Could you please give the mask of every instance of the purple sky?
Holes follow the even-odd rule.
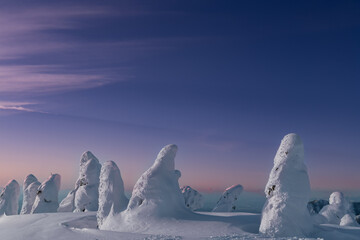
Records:
[[[313,189],[359,190],[360,174],[360,109],[359,85],[360,69],[360,3],[356,1],[271,1],[152,1],[64,1],[60,3],[44,1],[11,1],[2,5],[0,14],[0,187],[13,178],[21,182],[29,172],[35,174],[42,182],[51,172],[62,174],[62,189],[71,188],[76,180],[80,155],[90,149],[102,162],[113,159],[119,166],[127,189],[130,190],[137,179],[153,162],[159,150],[166,144],[175,143],[179,148],[176,165],[182,173],[180,184],[188,184],[201,190],[221,190],[233,184],[242,184],[248,190],[263,190],[278,146],[285,133],[296,132],[302,137]]]

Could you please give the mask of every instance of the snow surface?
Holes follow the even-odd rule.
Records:
[[[113,214],[117,214],[126,209],[127,205],[129,201],[124,192],[124,185],[119,168],[118,167],[115,162],[111,161],[106,161],[102,166],[100,175],[99,196],[99,208],[97,213],[97,217],[98,225],[101,226],[104,220],[109,214],[111,209]]]
[[[185,206],[192,210],[196,210],[202,208],[204,205],[204,200],[202,195],[197,191],[189,186],[185,186],[181,188],[181,191],[183,195],[185,202]]]
[[[81,157],[80,162],[79,177],[75,184],[74,190],[70,191],[68,195],[60,204],[58,211],[61,212],[68,212],[73,211],[77,212],[92,211],[98,211],[98,202],[99,194],[98,190],[99,186],[99,178],[101,169],[101,165],[96,157],[89,151],[84,152]]]
[[[212,211],[215,212],[231,212],[236,210],[236,206],[235,203],[238,199],[240,194],[242,193],[243,189],[242,185],[232,185],[225,190],[222,195],[218,201],[216,206],[215,207]]]
[[[51,174],[51,176],[44,182],[39,186],[35,200],[32,209],[30,213],[47,213],[56,212],[58,208],[59,205],[58,200],[58,194],[60,187],[61,182],[61,178],[59,174]]]
[[[120,239],[125,240],[180,240],[184,239],[203,240],[207,239],[224,240],[230,240],[271,239],[282,240],[289,239],[293,240],[298,239],[354,240],[359,239],[360,233],[360,227],[344,227],[337,225],[321,225],[315,229],[312,238],[271,238],[265,237],[257,232],[260,222],[261,217],[259,214],[243,213],[208,213],[195,214],[193,219],[171,219],[168,221],[163,221],[157,228],[153,228],[141,233],[119,232],[100,230],[96,228],[96,212],[82,212],[76,213],[68,212],[66,213],[48,213],[20,215],[4,216],[0,217],[0,226],[1,240],[67,240],[71,239],[82,240],[116,240]]]
[[[312,230],[313,224],[307,206],[310,195],[310,184],[307,169],[304,163],[304,149],[302,141],[298,135],[293,133],[285,136],[282,140],[279,148],[274,159],[274,166],[270,174],[268,182],[265,188],[265,192],[267,199],[262,214],[262,219],[260,227],[260,232],[267,236],[286,237],[290,237],[294,236],[303,237],[308,236]]]
[[[38,189],[41,184],[34,175],[30,174],[25,178],[23,186],[23,199],[22,208],[20,214],[28,214],[31,212],[33,204],[34,204]]]
[[[0,215],[6,214],[7,215],[14,215],[18,213],[18,201],[20,193],[20,187],[17,181],[15,180],[11,180],[4,188],[0,193]]]

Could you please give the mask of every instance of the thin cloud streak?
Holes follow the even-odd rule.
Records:
[[[38,111],[27,107],[25,106],[33,105],[36,103],[26,102],[10,102],[0,101],[0,110],[18,111],[28,112],[32,112],[45,113],[40,111]]]

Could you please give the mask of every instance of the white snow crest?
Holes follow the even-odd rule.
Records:
[[[299,136],[293,133],[285,136],[282,140],[274,160],[274,166],[270,174],[268,182],[265,189],[267,200],[263,209],[261,223],[259,231],[265,235],[275,237],[307,236],[311,231],[313,224],[309,213],[307,209],[307,205],[310,195],[310,184],[307,169],[304,163],[304,151],[303,144]]]
[[[101,226],[105,218],[109,215],[110,211],[112,212],[112,215],[116,214],[126,209],[127,205],[129,201],[124,192],[124,185],[119,168],[118,167],[115,162],[111,161],[106,161],[102,166],[100,175],[99,196],[99,208],[97,214],[97,218],[98,226]]]
[[[0,215],[14,215],[18,214],[18,207],[19,209],[18,201],[20,193],[20,187],[17,181],[16,180],[12,180],[8,182],[8,183],[0,193]]]
[[[215,212],[232,212],[236,210],[236,206],[235,203],[238,199],[239,195],[241,194],[243,190],[243,186],[238,184],[239,185],[233,185],[229,187],[225,190],[220,198],[217,203],[217,204],[212,211]]]
[[[28,214],[31,212],[33,204],[34,204],[36,196],[38,189],[41,184],[34,175],[30,174],[25,178],[23,186],[23,201],[22,208],[20,214]]]
[[[51,176],[44,182],[39,186],[35,200],[32,209],[30,213],[46,213],[57,212],[58,206],[59,206],[58,199],[58,194],[60,187],[61,182],[61,178],[59,174],[51,174]]]

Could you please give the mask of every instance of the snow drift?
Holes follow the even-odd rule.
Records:
[[[116,214],[126,209],[127,205],[129,201],[124,193],[124,185],[119,168],[118,167],[115,162],[111,161],[106,161],[102,166],[100,175],[99,196],[99,208],[97,214],[97,218],[98,226],[101,226],[105,218],[109,215],[110,211],[112,211],[112,214]]]
[[[307,236],[310,232],[312,228],[312,220],[308,211],[307,206],[310,194],[310,184],[307,169],[304,163],[304,151],[303,144],[299,136],[293,133],[285,136],[282,140],[279,148],[274,159],[274,166],[270,174],[268,182],[265,189],[267,199],[262,212],[262,218],[259,231],[265,235],[273,237],[287,237],[296,236],[300,237]]]
[[[98,159],[89,151],[84,152],[81,157],[80,162],[79,177],[75,184],[75,187],[60,204],[58,211],[61,212],[69,212],[73,211],[75,212],[94,211],[98,211],[98,199],[99,195],[98,191],[99,185],[99,178],[100,174],[101,166]]]
[[[36,196],[38,189],[41,184],[34,175],[30,174],[25,178],[23,186],[23,199],[22,208],[20,214],[28,214],[31,212],[33,204],[34,204]]]
[[[41,184],[37,191],[37,193],[32,209],[30,213],[46,213],[57,212],[58,206],[59,206],[58,199],[58,193],[60,188],[61,178],[59,174],[51,174],[51,175],[46,181]]]
[[[11,180],[4,188],[0,193],[0,215],[14,215],[18,214],[19,203],[18,203],[20,192],[20,187],[17,181],[15,180]]]
[[[236,202],[240,194],[242,193],[243,189],[242,185],[232,185],[225,190],[220,198],[217,203],[217,204],[212,211],[215,212],[231,212],[236,210],[235,202]]]
[[[204,204],[204,200],[202,195],[197,191],[189,186],[185,186],[181,188],[181,191],[183,195],[185,202],[186,207],[187,207],[192,210],[194,210],[202,208]]]
[[[181,175],[180,171],[175,170],[175,164],[174,160],[177,150],[177,145],[167,145],[161,150],[156,159],[154,164],[141,176],[135,185],[132,194],[129,204],[126,210],[118,214],[114,214],[110,213],[100,228],[104,230],[127,231],[134,232],[143,231],[149,228],[152,223],[154,223],[161,218],[176,218],[191,213],[191,211],[185,207],[184,199],[180,190],[178,180]]]

